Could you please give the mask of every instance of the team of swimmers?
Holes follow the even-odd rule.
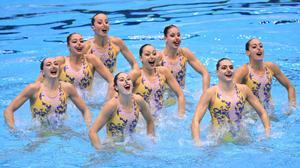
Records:
[[[185,86],[186,74],[186,63],[190,64],[194,70],[202,74],[202,95],[195,111],[192,121],[192,137],[196,144],[201,145],[200,132],[200,123],[207,109],[210,111],[213,131],[227,127],[226,135],[221,138],[229,137],[234,138],[241,129],[243,120],[246,112],[256,111],[264,126],[266,136],[270,135],[270,126],[269,115],[271,119],[274,106],[271,97],[271,88],[273,75],[287,90],[289,105],[295,107],[296,103],[295,89],[289,80],[275,64],[270,62],[264,62],[264,50],[262,42],[256,38],[250,39],[246,44],[246,54],[249,58],[249,63],[242,66],[235,71],[232,62],[229,58],[222,58],[217,62],[216,71],[219,81],[215,86],[210,87],[210,76],[206,68],[189,49],[180,47],[181,40],[179,28],[173,24],[164,28],[165,46],[162,51],[157,51],[152,44],[144,44],[139,51],[139,57],[142,64],[140,69],[133,55],[121,39],[107,35],[110,27],[107,16],[103,13],[98,13],[93,16],[91,23],[94,33],[94,37],[85,42],[79,33],[72,33],[67,38],[67,45],[70,52],[69,56],[58,56],[54,58],[46,58],[41,63],[41,74],[37,81],[27,86],[10,104],[4,111],[5,121],[10,128],[14,128],[14,112],[29,99],[33,118],[38,118],[42,123],[51,124],[51,118],[56,118],[63,120],[66,114],[68,97],[70,98],[82,113],[84,119],[89,129],[89,137],[94,147],[100,150],[101,144],[97,132],[106,125],[107,136],[113,138],[121,138],[134,132],[141,113],[146,122],[147,135],[155,136],[154,122],[163,107],[174,103],[164,103],[168,99],[173,99],[178,102],[178,116],[181,118],[185,116],[185,98],[182,90]],[[107,99],[96,119],[92,125],[92,117],[82,95],[78,94],[78,90],[90,92],[95,70],[108,84]],[[116,71],[116,58],[120,51],[131,65],[131,71],[127,73],[123,72],[113,75]]]

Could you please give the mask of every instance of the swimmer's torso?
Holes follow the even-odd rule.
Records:
[[[245,98],[241,92],[238,88],[236,84],[234,87],[235,90],[233,96],[226,96],[222,94],[222,92],[219,87],[216,88],[216,92],[213,98],[211,103],[209,105],[209,110],[212,118],[212,122],[214,126],[219,126],[225,124],[234,124],[239,125],[241,121],[242,117],[242,112],[244,108],[245,102]]]
[[[85,89],[90,90],[92,84],[94,73],[93,75],[92,65],[88,63],[86,59],[82,59],[81,67],[79,71],[76,71],[71,67],[69,58],[68,56],[65,60],[65,64],[64,64],[60,73],[59,79],[62,81],[67,82],[72,84],[77,88],[81,89]]]
[[[109,121],[107,122],[106,127],[107,135],[110,137],[123,137],[125,133],[127,135],[133,133],[137,124],[138,119],[140,111],[140,109],[135,100],[133,100],[133,106],[131,111],[127,113],[119,103],[118,106],[111,116]]]
[[[117,56],[119,52],[117,47],[114,43],[109,40],[108,47],[103,51],[100,50],[95,43],[94,40],[91,40],[91,53],[97,56],[110,71],[110,72],[114,72],[116,70],[116,66]]]
[[[183,88],[185,87],[185,83],[186,67],[187,58],[184,56],[182,50],[179,50],[178,57],[176,61],[172,63],[169,62],[167,56],[164,55],[162,51],[162,58],[161,65],[166,67],[167,68],[171,70],[171,72],[177,81],[181,88]]]
[[[43,87],[40,88],[34,101],[35,102],[31,102],[31,109],[33,117],[34,118],[39,117],[44,118],[42,117],[46,117],[50,114],[60,114],[58,115],[64,114],[66,113],[67,105],[67,95],[63,90],[61,84],[59,84],[59,87],[56,96],[52,97],[47,96],[44,90],[43,91]]]
[[[250,88],[255,96],[259,98],[260,102],[263,104],[266,109],[269,109],[272,104],[271,95],[271,89],[273,73],[265,64],[264,67],[265,71],[263,75],[259,75],[254,73],[253,70],[249,64],[246,66],[248,66],[249,72],[246,78],[245,84]]]

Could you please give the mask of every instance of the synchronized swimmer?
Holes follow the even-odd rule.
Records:
[[[139,51],[139,58],[142,64],[140,69],[135,58],[122,39],[108,35],[110,27],[108,17],[100,11],[92,17],[91,21],[94,37],[84,42],[82,35],[78,33],[72,33],[67,38],[67,44],[70,55],[44,59],[41,64],[41,75],[37,81],[27,86],[10,104],[4,111],[4,117],[7,124],[10,128],[15,128],[14,112],[29,99],[33,119],[37,119],[44,125],[51,124],[51,119],[55,118],[63,121],[67,107],[67,101],[69,97],[82,113],[85,122],[88,127],[92,124],[89,130],[89,135],[92,145],[97,149],[101,149],[100,137],[96,134],[106,125],[107,137],[120,140],[135,132],[140,113],[146,121],[146,129],[148,135],[154,136],[154,119],[165,105],[164,94],[167,90],[170,98],[177,98],[178,108],[178,115],[181,119],[185,114],[185,97],[183,91],[186,79],[186,64],[189,63],[193,69],[202,75],[202,94],[192,120],[192,137],[196,145],[202,144],[200,136],[200,123],[207,109],[210,111],[213,128],[213,132],[221,128],[228,128],[226,135],[223,139],[230,137],[234,139],[241,127],[244,116],[246,101],[250,104],[258,114],[264,126],[266,137],[270,135],[270,123],[268,114],[272,113],[274,107],[271,97],[272,78],[274,77],[287,89],[290,107],[296,107],[296,97],[295,88],[289,80],[274,63],[264,61],[264,49],[260,40],[256,38],[250,39],[246,44],[246,54],[249,58],[249,62],[239,68],[234,72],[233,64],[229,58],[220,59],[217,63],[216,70],[219,81],[217,85],[210,87],[210,75],[206,68],[189,49],[180,47],[181,41],[179,28],[174,25],[166,26],[164,30],[165,46],[159,53],[152,44],[144,44]],[[95,70],[108,84],[108,95],[105,103],[93,124],[90,110],[77,90],[91,91]],[[116,72],[117,55],[121,52],[131,66],[130,72],[126,73],[122,72],[112,77]]]

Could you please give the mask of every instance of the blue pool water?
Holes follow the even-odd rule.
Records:
[[[92,37],[93,33],[90,26],[90,18],[99,10],[103,11],[109,15],[111,27],[109,34],[121,37],[138,60],[138,50],[141,45],[148,43],[155,45],[158,49],[162,49],[164,45],[162,30],[166,25],[175,24],[180,27],[183,40],[182,46],[190,48],[195,54],[207,67],[212,77],[211,83],[215,84],[217,80],[215,73],[215,65],[218,58],[227,57],[232,58],[236,67],[245,63],[248,59],[244,52],[244,44],[250,37],[259,37],[264,44],[266,60],[275,62],[292,82],[297,90],[297,95],[299,99],[300,81],[300,47],[299,43],[300,35],[300,2],[284,0],[272,0],[268,1],[256,0],[246,2],[242,0],[219,1],[213,0],[200,1],[192,0],[181,1],[141,0],[97,0],[67,1],[62,2],[51,0],[41,1],[35,0],[27,1],[17,0],[13,1],[1,0],[0,5],[0,111],[4,110],[15,96],[28,84],[34,81],[39,73],[39,64],[41,59],[48,56],[67,55],[67,50],[65,40],[67,35],[72,32],[79,32],[86,38]],[[18,132],[10,133],[3,120],[3,113],[0,114],[0,140],[1,144],[0,157],[0,167],[193,167],[300,167],[300,116],[297,108],[291,116],[282,115],[287,106],[287,92],[276,80],[273,85],[272,92],[280,122],[272,122],[272,134],[270,140],[265,140],[260,121],[251,126],[252,139],[249,144],[240,145],[227,143],[217,145],[209,143],[208,132],[210,117],[207,112],[201,124],[204,129],[202,137],[208,144],[201,148],[194,146],[191,139],[190,126],[192,117],[200,96],[202,86],[200,82],[201,76],[188,66],[186,91],[187,107],[187,115],[184,120],[180,120],[175,117],[176,107],[168,108],[157,124],[156,131],[157,138],[155,143],[148,140],[145,136],[143,131],[139,131],[131,144],[120,144],[116,147],[107,147],[104,151],[96,152],[90,144],[87,134],[87,130],[78,111],[70,105],[68,112],[70,117],[66,120],[65,127],[54,130],[40,130],[32,124],[28,102],[15,112],[16,125]],[[123,56],[119,54],[118,61],[118,71],[125,71],[129,69],[128,65]],[[98,107],[90,106],[94,117],[99,113]],[[105,135],[104,128],[99,134],[103,140]]]

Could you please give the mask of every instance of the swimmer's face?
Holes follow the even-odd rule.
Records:
[[[155,68],[156,64],[156,62],[158,54],[156,50],[153,46],[149,45],[148,45],[144,47],[142,53],[141,57],[140,57],[144,67],[147,68],[151,69]]]
[[[54,58],[48,58],[44,60],[43,68],[42,72],[44,77],[47,78],[58,78],[59,74],[59,65],[58,61]]]
[[[83,54],[84,49],[85,45],[84,45],[85,43],[83,37],[79,34],[73,34],[69,39],[68,44],[68,48],[69,46],[70,53],[77,55],[79,55]]]
[[[180,33],[179,29],[177,27],[173,27],[169,29],[165,37],[166,45],[172,48],[176,48],[175,49],[179,48],[181,42]]]
[[[219,80],[226,81],[231,81],[233,80],[234,68],[232,62],[229,60],[224,60],[220,62],[219,65],[217,72],[219,79]]]
[[[251,59],[257,61],[263,61],[264,57],[264,50],[263,45],[259,39],[252,39],[249,44],[249,50],[246,51],[246,53],[249,57]]]
[[[132,94],[133,86],[132,82],[129,76],[125,73],[122,73],[118,75],[117,82],[116,89],[119,93],[120,95],[120,93],[128,95],[128,94]]]
[[[108,35],[109,27],[109,22],[107,16],[104,14],[99,14],[95,16],[94,19],[95,20],[93,25],[92,28],[95,33],[96,34],[100,36],[106,36]]]

